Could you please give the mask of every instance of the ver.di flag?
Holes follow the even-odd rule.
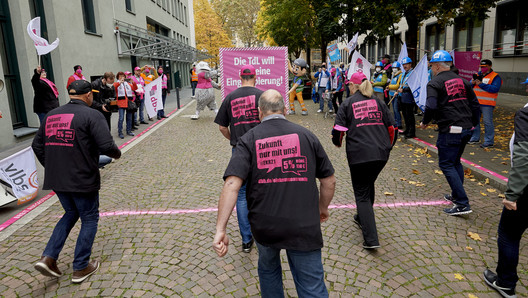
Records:
[[[346,47],[350,56],[351,52],[352,54],[352,52],[356,47],[357,46],[358,32],[357,32],[349,42]]]
[[[9,187],[11,188],[11,192],[18,200],[18,204],[21,204],[31,200],[37,196],[39,184],[38,182],[35,158],[31,146],[0,161],[0,181],[3,186],[7,186],[6,190],[0,188],[0,191],[5,192],[3,191],[9,192]]]
[[[144,102],[146,110],[148,115],[152,118],[156,116],[158,111],[163,109],[162,96],[162,84],[161,77],[159,77],[153,81],[149,84],[145,85],[144,90],[145,91],[144,96]]]
[[[354,73],[359,72],[363,72],[367,78],[370,78],[370,70],[372,66],[372,64],[357,51],[356,50],[352,56],[352,58],[348,71],[348,75],[347,79],[350,80],[350,78]]]
[[[429,81],[428,63],[427,56],[428,55],[424,55],[418,64],[413,71],[409,76],[407,80],[407,84],[411,90],[416,103],[421,110],[424,111],[427,97],[427,85]]]
[[[406,72],[405,71],[403,67],[403,63],[402,62],[403,58],[408,57],[408,53],[406,45],[406,43],[404,42],[401,49],[400,53],[397,60],[401,65],[400,67],[402,72]]]
[[[30,37],[34,42],[38,55],[44,55],[54,50],[59,44],[59,40],[58,38],[51,44],[45,39],[41,37],[40,17],[36,17],[29,22],[27,27],[27,31]]]

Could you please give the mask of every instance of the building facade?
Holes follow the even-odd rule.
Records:
[[[193,62],[205,58],[203,53],[195,49],[193,6],[192,0],[15,0],[0,0],[0,110],[3,116],[0,120],[0,150],[12,146],[18,142],[31,137],[39,125],[38,117],[33,112],[33,90],[31,84],[31,78],[39,60],[33,43],[26,31],[27,23],[35,17],[41,16],[41,35],[51,43],[57,38],[61,39],[59,45],[52,53],[41,56],[41,66],[47,70],[48,76],[58,87],[60,104],[68,103],[66,83],[69,76],[73,74],[73,65],[83,66],[83,74],[89,81],[99,77],[105,72],[132,71],[134,67],[148,64],[156,66],[163,65],[166,73],[170,74],[170,83],[174,88],[176,75],[180,76],[182,87],[190,84],[189,70]]]

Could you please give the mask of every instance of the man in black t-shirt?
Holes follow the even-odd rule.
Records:
[[[251,227],[259,252],[258,272],[262,297],[283,297],[283,292],[280,251],[285,248],[299,296],[329,297],[324,281],[324,272],[321,259],[321,250],[323,242],[320,224],[328,219],[328,206],[332,200],[335,189],[335,179],[333,167],[317,137],[305,128],[285,120],[286,110],[282,96],[276,90],[268,90],[261,95],[259,102],[259,117],[262,123],[249,131],[239,139],[234,153],[224,174],[225,183],[220,197],[216,230],[213,246],[218,255],[222,257],[227,253],[229,240],[226,234],[227,223],[236,202],[238,190],[247,181],[247,198]],[[320,192],[317,187],[316,178],[320,180]]]
[[[251,65],[244,65],[240,71],[241,87],[227,95],[220,108],[214,122],[218,124],[220,131],[231,143],[233,155],[235,152],[237,143],[239,138],[252,128],[256,126],[260,123],[258,109],[258,101],[263,91],[255,87],[256,79],[256,73],[255,68]],[[248,217],[248,211],[246,197],[246,183],[239,190],[236,206],[238,223],[242,239],[242,250],[248,254],[251,250],[252,246],[254,242]]]
[[[57,195],[65,213],[56,225],[39,262],[35,263],[35,268],[45,276],[59,277],[63,274],[58,268],[56,262],[70,232],[80,217],[81,225],[74,254],[72,283],[80,283],[99,269],[99,262],[94,260],[90,262],[90,258],[99,218],[99,201],[100,175],[98,167],[99,153],[104,154],[112,158],[120,159],[121,153],[113,140],[103,115],[90,107],[93,101],[92,86],[87,80],[76,80],[71,83],[68,88],[71,101],[67,104],[53,110],[46,115],[45,119],[33,141],[32,146],[34,153],[45,169],[45,176],[43,189],[52,189]]]
[[[464,171],[460,161],[466,145],[472,134],[472,129],[480,122],[480,107],[476,96],[469,82],[463,79],[451,70],[452,58],[448,52],[441,50],[434,53],[430,62],[434,76],[427,86],[427,96],[426,107],[421,125],[422,129],[434,118],[437,122],[439,130],[437,142],[439,165],[451,189],[451,194],[445,194],[444,199],[455,204],[450,208],[443,209],[445,214],[452,215],[460,215],[472,213],[467,195],[463,186],[464,176]]]

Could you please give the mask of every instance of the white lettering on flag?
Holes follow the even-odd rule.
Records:
[[[146,110],[148,115],[152,118],[157,115],[158,110],[163,110],[162,95],[162,84],[161,77],[159,77],[153,81],[149,84],[145,85],[144,90],[145,91],[144,96],[144,102]]]
[[[37,172],[34,154],[32,149],[29,147],[0,161],[0,178],[2,187],[10,186],[12,194],[18,199],[18,204],[24,203],[36,197],[39,185],[37,176]],[[5,190],[0,187],[0,191],[9,193],[9,189],[7,187]],[[1,201],[0,205],[6,204],[7,202]]]
[[[403,67],[403,63],[402,62],[403,58],[408,57],[408,53],[405,41],[404,44],[402,46],[400,53],[398,57],[398,61],[401,65],[401,71],[404,72],[406,72],[405,71]]]
[[[427,55],[424,55],[418,64],[413,71],[409,76],[407,80],[407,84],[411,90],[416,103],[421,110],[424,111],[427,97],[427,85],[429,81],[428,64]]]
[[[34,42],[35,47],[39,56],[44,55],[54,50],[59,44],[59,40],[58,38],[51,44],[45,39],[41,37],[40,17],[36,17],[29,22],[27,27],[27,31],[30,37]]]
[[[359,72],[363,72],[367,78],[370,78],[370,70],[372,66],[372,64],[364,57],[357,51],[355,51],[352,57],[351,63],[350,63],[348,71],[348,78],[349,80],[353,73]]]

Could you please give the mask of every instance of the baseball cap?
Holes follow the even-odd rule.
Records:
[[[256,73],[255,68],[251,65],[244,65],[240,70],[240,75],[256,75]]]
[[[358,84],[358,85],[364,82],[362,81],[367,79],[364,73],[360,72],[353,73],[349,81],[351,83]]]
[[[490,60],[486,59],[482,60],[481,59],[480,65],[482,66],[486,65],[484,66],[492,66],[492,62]]]
[[[74,81],[69,85],[68,90],[70,95],[79,95],[88,93],[92,91],[92,88],[91,83],[85,80],[77,80],[75,81]]]
[[[142,69],[138,66],[137,65],[134,69],[134,71]]]
[[[527,79],[523,82],[520,83],[522,84],[528,84],[528,76]]]

